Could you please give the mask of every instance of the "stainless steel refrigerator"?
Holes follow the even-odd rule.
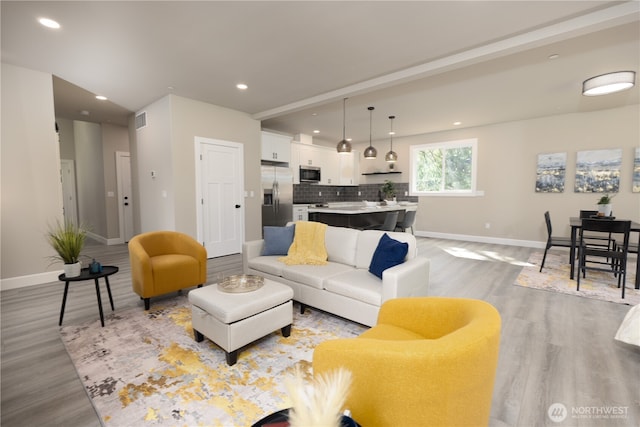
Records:
[[[287,222],[292,221],[293,213],[293,175],[291,169],[284,167],[263,165],[261,168],[262,172],[262,222],[263,226],[284,226]]]

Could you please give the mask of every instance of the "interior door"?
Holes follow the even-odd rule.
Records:
[[[202,239],[209,258],[227,255],[241,252],[244,228],[243,161],[243,146],[238,143],[200,138],[199,150],[200,154],[200,196],[202,226]]]
[[[120,236],[126,244],[134,235],[133,214],[133,202],[132,194],[131,171],[130,154],[127,152],[116,152],[116,168],[119,204],[119,212]]]

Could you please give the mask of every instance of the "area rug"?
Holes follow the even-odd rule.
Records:
[[[598,271],[587,271],[586,278],[581,278],[580,285],[580,291],[576,290],[577,282],[570,279],[570,267],[567,254],[560,255],[548,253],[542,273],[539,271],[543,253],[536,252],[531,254],[526,265],[517,278],[514,284],[519,286],[550,291],[630,305],[640,304],[640,291],[634,288],[636,263],[632,260],[628,261],[627,267],[628,271],[626,278],[625,298],[621,299],[621,289],[617,287],[617,279],[612,274]],[[576,264],[576,276],[577,274],[577,262]]]
[[[63,326],[60,331],[62,339],[103,425],[110,426],[248,426],[273,412],[290,406],[284,383],[285,376],[292,375],[297,364],[309,375],[314,347],[322,341],[343,337],[354,337],[365,331],[365,327],[313,309],[308,309],[301,316],[298,305],[294,305],[294,320],[291,336],[285,339],[278,331],[240,350],[237,363],[232,366],[227,366],[224,351],[208,340],[198,343],[193,338],[190,307],[185,296],[179,296],[167,302],[155,304],[146,312],[141,308],[129,309],[105,318],[105,327],[101,329],[99,320],[79,325]]]

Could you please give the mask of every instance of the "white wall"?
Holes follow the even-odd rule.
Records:
[[[260,183],[260,123],[247,114],[217,106],[173,95],[169,95],[144,108],[147,115],[147,126],[137,131],[131,141],[132,147],[133,178],[138,188],[140,226],[135,228],[137,232],[165,229],[181,231],[194,237],[197,235],[195,186],[195,136],[230,141],[244,144],[245,189],[254,189],[254,198],[245,198],[245,238],[250,239],[260,238],[261,234],[261,219],[260,200],[257,196]],[[151,178],[151,171],[156,171],[156,178]]]
[[[394,139],[394,149],[399,155],[397,170],[403,171],[402,175],[382,175],[398,182],[409,182],[409,146],[468,138],[478,138],[478,188],[486,193],[481,197],[420,197],[415,229],[433,235],[458,235],[464,237],[477,236],[481,238],[504,239],[523,243],[547,241],[543,213],[549,209],[554,225],[554,234],[569,236],[568,216],[577,216],[580,209],[596,209],[597,193],[574,193],[576,155],[577,151],[616,148],[623,148],[620,191],[614,198],[614,213],[617,217],[640,221],[640,193],[632,193],[633,154],[640,141],[640,108],[636,105],[630,107],[556,116]],[[536,166],[538,153],[567,152],[567,168],[564,192],[557,194],[535,193]],[[389,150],[387,146],[375,145],[379,153],[375,166],[361,158],[361,170],[374,167],[384,168],[384,153]],[[364,177],[364,183],[376,183],[383,178]],[[357,149],[363,150],[367,145],[358,145]],[[491,228],[484,228],[488,222]]]
[[[58,137],[55,132],[55,120],[52,81],[52,75],[22,68],[3,63],[1,70],[1,129],[1,255],[1,267],[2,289],[27,284],[56,280],[55,270],[62,270],[61,264],[52,265],[47,257],[55,254],[46,241],[45,234],[49,226],[62,218],[62,195],[60,182]]]
[[[135,195],[138,203],[134,205],[134,215],[140,218],[139,233],[157,230],[175,230],[175,189],[173,178],[174,174],[172,156],[174,155],[171,143],[171,108],[170,97],[165,97],[150,105],[145,108],[147,126],[135,131],[135,140],[130,141],[133,148],[131,162],[136,164],[136,176],[132,176],[132,180],[139,191]],[[155,178],[150,174],[155,173]]]

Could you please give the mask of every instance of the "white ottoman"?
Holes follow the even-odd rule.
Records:
[[[196,341],[201,342],[205,336],[225,350],[228,366],[236,363],[239,348],[267,335],[280,328],[284,337],[289,337],[293,318],[293,290],[287,286],[264,278],[264,284],[261,288],[254,291],[243,293],[228,293],[219,290],[217,284],[196,289],[189,292],[188,297],[192,307],[192,323]]]

